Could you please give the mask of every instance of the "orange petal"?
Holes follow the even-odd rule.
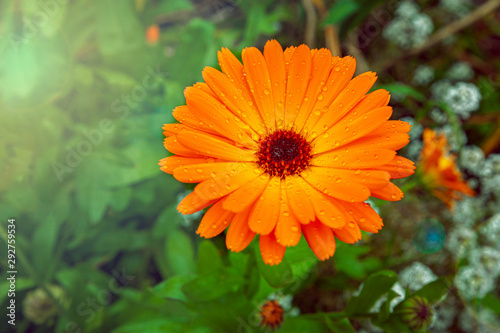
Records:
[[[213,204],[216,200],[207,200],[202,198],[193,191],[189,194],[181,201],[177,207],[177,209],[181,214],[185,215],[189,215],[199,211]]]
[[[180,155],[188,157],[197,157],[201,158],[204,157],[200,154],[199,154],[185,146],[180,143],[177,136],[172,136],[164,139],[164,146],[167,150],[173,154],[178,155]]]
[[[335,198],[352,202],[358,202],[367,200],[370,195],[370,192],[367,186],[357,182],[349,174],[343,173],[342,176],[337,175],[342,171],[346,171],[348,170],[335,169],[320,167],[310,167],[311,171],[303,172],[301,175],[306,181],[320,192]]]
[[[326,112],[312,129],[311,133],[315,132],[319,135],[336,123],[361,100],[372,86],[377,78],[375,73],[371,72],[367,72],[360,75],[353,79],[341,93],[337,97],[330,106],[328,111]],[[363,121],[363,125],[366,125],[367,121]]]
[[[344,207],[345,209],[351,217],[357,224],[361,230],[372,233],[377,233],[383,227],[383,223],[382,219],[372,207],[367,203],[364,202],[360,203],[344,203]]]
[[[336,238],[345,243],[353,244],[360,240],[362,236],[361,231],[357,223],[351,218],[351,220],[341,229],[334,229],[333,232]]]
[[[383,200],[392,201],[396,201],[400,200],[404,197],[404,193],[395,185],[393,183],[389,182],[385,187],[372,190],[371,192],[372,196]]]
[[[287,47],[284,51],[285,65],[286,72],[288,73],[289,68],[290,64],[290,60],[291,60],[295,51],[297,47],[293,46],[289,46],[291,47]]]
[[[252,128],[255,132],[263,134],[265,131],[265,127],[255,107],[250,106],[249,101],[253,104],[253,100],[248,98],[243,92],[243,90],[237,88],[227,76],[215,69],[207,66],[203,71],[203,78],[212,89],[218,93],[218,97],[224,105],[226,105],[236,117]]]
[[[228,229],[226,237],[226,245],[228,249],[234,252],[239,252],[243,250],[250,244],[256,234],[248,228],[248,217],[250,212],[250,208],[245,210],[238,214],[236,214]]]
[[[302,225],[302,232],[310,247],[318,259],[323,260],[328,259],[333,256],[336,248],[335,239],[332,229],[317,221],[306,225]]]
[[[269,181],[270,175],[264,172],[262,175],[256,178],[252,181],[242,186],[235,191],[228,195],[224,203],[224,208],[230,211],[235,212],[240,212],[244,210],[254,203],[257,198],[261,196]]]
[[[228,110],[226,106],[208,94],[199,89],[187,87],[185,91],[187,105],[198,118],[207,124],[221,135],[226,137],[247,147],[252,148],[258,147],[256,143],[248,134],[248,125],[244,124],[241,119]]]
[[[367,186],[370,190],[380,188],[386,186],[390,180],[390,176],[388,172],[379,170],[356,170],[336,169],[332,169],[334,174],[347,182],[352,181]]]
[[[406,122],[389,120],[365,136],[358,139],[350,143],[350,147],[355,148],[380,148],[398,150],[408,144],[410,138],[408,132],[411,126]]]
[[[264,57],[258,49],[254,47],[244,48],[242,53],[242,57],[244,65],[244,70],[246,74],[246,79],[263,120],[268,129],[275,129],[274,103],[270,77],[268,68]]]
[[[381,170],[388,171],[392,179],[397,179],[407,177],[413,174],[416,167],[414,162],[410,160],[400,156],[395,156],[393,160],[387,164],[380,167]]]
[[[267,63],[271,82],[274,105],[274,109],[277,127],[282,128],[284,124],[284,110],[286,87],[286,74],[284,53],[280,44],[275,40],[269,40],[264,47],[264,58]]]
[[[295,129],[301,130],[305,124],[311,112],[318,102],[322,101],[325,97],[323,94],[328,91],[329,87],[325,85],[325,83],[329,75],[332,68],[332,59],[331,52],[327,49],[322,49],[317,51],[312,58],[312,68],[314,69],[311,74],[311,78],[307,87],[304,100],[302,101],[302,105],[298,114],[294,122]]]
[[[314,208],[309,198],[305,191],[300,185],[300,182],[303,180],[299,177],[287,177],[285,181],[286,181],[286,185],[287,197],[289,201],[290,206],[293,213],[300,223],[307,224],[315,220],[315,213]]]
[[[352,111],[355,111],[360,114],[363,114],[377,108],[383,107],[388,105],[390,99],[390,95],[388,91],[384,89],[378,89],[368,94],[357,104],[353,107]]]
[[[218,61],[220,66],[222,70],[230,79],[234,81],[238,88],[246,87],[244,88],[247,89],[246,81],[244,77],[244,68],[240,61],[233,55],[233,53],[226,48],[222,48],[221,51],[218,51]]]
[[[279,244],[276,240],[274,233],[271,233],[267,235],[259,235],[259,242],[261,255],[264,263],[272,266],[274,265],[278,265],[282,260],[286,250],[286,247]]]
[[[222,163],[206,163],[202,164],[186,165],[178,168],[174,171],[173,176],[178,180],[185,183],[198,183],[214,177],[219,174],[228,174],[232,173],[235,168],[238,164],[235,162],[224,162]]]
[[[255,156],[254,151],[240,148],[222,141],[213,136],[208,134],[183,131],[176,136],[182,146],[185,146],[192,155],[188,155],[185,153],[173,153],[185,156],[204,156],[218,158],[233,161],[255,161]]]
[[[161,170],[167,173],[172,174],[177,167],[196,164],[214,163],[218,161],[211,158],[196,158],[186,157],[174,155],[175,156],[170,156],[161,160],[159,164],[161,166]]]
[[[396,152],[392,150],[384,149],[358,149],[354,150],[350,149],[336,149],[314,156],[311,162],[312,165],[319,166],[346,169],[354,169],[359,168],[359,169],[376,167],[384,165],[390,162],[394,159]]]
[[[323,98],[321,99],[317,99],[314,107],[308,118],[304,127],[304,133],[310,133],[313,128],[324,114],[329,111],[330,106],[338,96],[341,91],[344,90],[351,80],[356,68],[356,60],[352,57],[348,56],[340,59],[336,57],[332,59],[332,69],[325,85],[329,90],[322,92]]]
[[[250,214],[248,223],[251,230],[259,234],[267,235],[274,229],[279,218],[280,202],[280,179],[277,177],[272,177],[258,200],[256,201]]]
[[[346,117],[341,120],[323,134],[316,137],[313,142],[312,153],[316,154],[331,150],[345,145],[359,138],[364,136],[377,128],[387,121],[392,114],[392,108],[387,106],[376,109],[357,117]]]
[[[222,197],[236,190],[247,183],[252,181],[260,175],[261,171],[256,167],[242,163],[237,163],[234,167],[233,171],[229,174],[225,173],[216,174],[216,176],[210,179],[204,181],[195,187],[195,192],[201,197],[208,200],[214,200]]]
[[[211,238],[216,236],[223,232],[226,228],[231,222],[235,214],[223,209],[223,200],[220,200],[211,207],[208,210],[204,215],[196,232],[198,234],[202,237]]]
[[[276,227],[275,231],[275,235],[278,243],[284,246],[293,246],[297,245],[300,240],[301,236],[301,229],[300,224],[293,214],[292,214],[288,199],[287,200],[285,185],[285,181],[281,181],[281,201],[279,217]]]
[[[303,181],[297,181],[301,188],[303,188],[306,193],[307,197],[309,197],[312,203],[315,213],[317,219],[327,226],[333,228],[342,228],[345,224],[345,217],[343,212],[326,196],[319,192],[306,182],[302,180]]]
[[[180,106],[176,107],[173,111],[173,115],[176,120],[185,125],[187,125],[195,129],[209,133],[216,134],[214,133],[218,133],[204,123],[191,112],[187,105],[183,105],[185,106]]]
[[[285,127],[291,127],[287,125],[292,125],[301,109],[302,102],[308,85],[311,72],[311,53],[309,47],[303,44],[297,47],[292,57],[287,73],[288,78],[286,88],[285,113]]]

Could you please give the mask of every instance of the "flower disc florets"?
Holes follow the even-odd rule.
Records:
[[[258,163],[260,167],[264,169],[268,174],[282,178],[289,175],[297,174],[307,168],[311,159],[311,146],[300,134],[287,130],[277,130],[263,139],[260,143],[260,148],[257,154],[259,159]]]

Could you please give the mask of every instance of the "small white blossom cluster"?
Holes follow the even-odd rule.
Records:
[[[413,161],[418,161],[423,145],[421,138],[424,128],[419,122],[415,121],[415,119],[411,117],[404,117],[399,120],[408,122],[411,126],[411,129],[409,133],[410,137],[410,142],[405,149],[405,153],[406,157]]]
[[[477,244],[477,233],[472,229],[468,227],[464,226],[460,226],[460,227],[452,229],[448,236],[446,241],[445,246],[450,252],[454,256],[457,258],[462,258],[466,256]]]
[[[485,217],[486,212],[484,208],[485,203],[484,198],[480,197],[464,197],[464,198],[456,202],[452,216],[452,220],[457,226],[461,226],[472,227],[483,218]]]
[[[460,129],[460,131],[455,130],[450,124],[448,124],[436,130],[436,132],[445,134],[451,151],[459,151],[462,146],[467,143],[467,136],[465,132]]]
[[[465,309],[460,313],[458,323],[460,328],[465,332],[496,333],[500,332],[500,321],[497,315],[493,311],[486,308],[477,309],[473,314],[474,309],[470,308],[469,309]]]
[[[486,270],[486,269],[481,266],[477,265],[469,266],[460,267],[454,280],[455,285],[464,299],[471,301],[477,298],[481,299],[488,293],[492,291],[495,287],[494,280]]]
[[[300,309],[296,307],[294,307],[292,303],[293,299],[293,295],[289,294],[286,294],[280,291],[276,292],[274,292],[268,295],[266,299],[267,300],[276,300],[280,305],[283,309],[286,316],[293,317],[300,315]]]
[[[446,73],[446,77],[452,80],[459,81],[467,81],[473,79],[474,75],[474,71],[472,68],[469,64],[465,62],[459,61],[454,64],[450,67]]]
[[[471,173],[475,175],[480,175],[481,173],[482,167],[485,162],[485,157],[484,153],[480,147],[473,145],[468,146],[464,146],[460,152],[459,161],[461,166],[465,169]]]
[[[500,249],[500,212],[494,215],[481,226],[479,230],[482,236],[484,236],[489,245],[495,246]]]
[[[420,7],[412,1],[406,0],[401,2],[400,2],[396,11],[396,17],[384,28],[383,33],[384,37],[395,44],[404,49],[407,49],[421,44],[425,42],[434,29],[434,25],[432,19],[427,15],[420,12]]]
[[[412,81],[413,84],[423,86],[428,84],[433,81],[434,77],[435,70],[432,66],[424,65],[419,65],[415,70],[415,72]]]
[[[399,274],[399,281],[403,287],[408,287],[412,291],[416,291],[420,289],[425,285],[431,282],[436,280],[438,278],[432,271],[429,267],[419,262],[416,262],[402,270]]]
[[[429,113],[429,117],[437,123],[442,125],[448,122],[448,116],[442,111],[438,108],[433,108]]]
[[[460,17],[464,16],[468,14],[472,6],[472,4],[470,0],[440,0],[440,6],[449,12],[456,15]]]
[[[471,83],[462,82],[458,82],[448,89],[443,96],[442,99],[456,114],[465,119],[470,118],[470,113],[478,110],[482,97],[478,87]]]

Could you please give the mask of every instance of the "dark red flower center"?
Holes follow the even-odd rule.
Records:
[[[257,154],[259,159],[258,164],[268,173],[272,176],[276,176],[282,178],[289,175],[297,174],[307,168],[311,159],[311,146],[300,134],[287,130],[277,130],[263,139],[260,143],[260,148]]]

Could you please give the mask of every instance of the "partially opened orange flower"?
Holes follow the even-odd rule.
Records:
[[[204,82],[185,89],[187,105],[177,107],[172,114],[181,124],[164,124],[165,147],[176,155],[160,160],[161,169],[184,183],[200,183],[177,207],[182,214],[190,214],[210,206],[196,232],[206,238],[215,237],[227,228],[226,243],[228,249],[237,252],[247,247],[257,233],[259,239],[261,254],[265,263],[272,265],[281,263],[286,247],[296,246],[303,234],[311,249],[321,261],[334,255],[336,238],[347,243],[357,242],[361,237],[361,230],[375,233],[383,227],[382,219],[365,201],[371,196],[392,201],[401,200],[403,192],[390,182],[390,178],[402,178],[414,173],[414,163],[395,153],[408,143],[410,126],[406,122],[389,120],[392,113],[387,90],[378,90],[366,95],[376,79],[375,73],[367,72],[352,79],[355,69],[355,60],[351,57],[333,57],[328,49],[310,50],[308,46],[290,47],[283,51],[279,43],[273,39],[265,45],[264,54],[254,47],[243,49],[243,64],[227,49],[220,50],[218,57],[222,72],[207,66],[203,72]]]
[[[260,311],[261,321],[260,326],[269,328],[273,330],[277,327],[279,327],[283,321],[283,314],[284,310],[282,306],[275,300],[269,300],[264,303],[261,307]]]
[[[438,134],[430,128],[425,128],[423,135],[423,147],[418,165],[418,171],[424,183],[430,190],[432,194],[444,202],[450,209],[453,208],[454,201],[462,199],[461,193],[471,196],[475,194],[463,179],[461,174],[455,163],[455,156],[450,154],[447,139],[444,133]]]

